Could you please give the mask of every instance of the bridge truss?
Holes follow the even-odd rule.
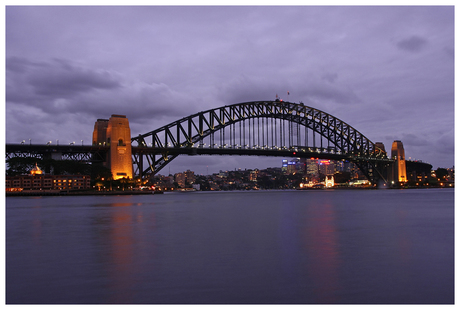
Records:
[[[60,160],[71,160],[89,163],[100,162],[105,162],[109,148],[102,146],[55,145],[47,145],[13,144],[6,144],[6,159],[10,159],[15,157],[36,158],[41,160],[46,159],[58,158]]]
[[[345,160],[355,163],[369,180],[375,184],[380,179],[386,179],[386,168],[392,161],[386,157],[386,153],[358,131],[343,121],[325,112],[304,105],[276,100],[277,101],[261,101],[233,104],[197,113],[176,121],[150,132],[132,138],[133,148],[133,161],[136,167],[135,174],[141,176],[149,172],[156,174],[180,154],[194,155],[209,154],[283,156]],[[149,166],[144,170],[144,156]]]

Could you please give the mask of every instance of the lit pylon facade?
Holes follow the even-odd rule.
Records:
[[[133,178],[132,150],[131,147],[131,136],[128,119],[123,115],[117,115],[113,114],[109,120],[102,119],[98,119],[94,126],[93,139],[93,145],[105,145],[110,147],[110,149],[107,160],[107,166],[111,171],[114,180],[124,178]]]
[[[395,140],[392,145],[391,154],[391,158],[395,160],[395,161],[393,169],[393,180],[396,182],[407,182],[406,168],[405,155],[404,148],[402,142],[398,140]]]

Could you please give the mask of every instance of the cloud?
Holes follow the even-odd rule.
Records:
[[[40,95],[56,97],[71,97],[76,94],[88,92],[99,89],[114,89],[121,86],[114,76],[107,71],[97,70],[77,66],[66,60],[56,59],[51,63],[46,65],[43,70],[33,72],[28,79],[30,83],[35,90],[36,94]]]
[[[59,132],[50,128],[54,127],[67,130],[68,126],[61,127],[63,120],[81,119],[80,124],[75,123],[77,129],[89,120],[90,124],[99,118],[109,118],[111,114],[123,114],[128,116],[132,125],[132,131],[137,134],[148,132],[160,126],[196,112],[201,98],[190,96],[163,83],[148,83],[137,80],[132,80],[127,77],[112,71],[93,68],[64,59],[54,59],[39,62],[17,57],[9,57],[7,61],[6,105],[7,125],[7,138],[15,141],[21,138],[22,134],[17,134],[15,129],[19,128],[23,131],[34,132],[34,128],[40,128],[51,133],[45,137],[52,136],[59,137]],[[83,138],[90,135],[86,132],[92,131],[92,124],[82,131]],[[34,142],[44,138],[40,135],[35,134]],[[69,136],[74,140],[78,140],[73,131]]]
[[[430,143],[426,136],[421,135],[417,135],[409,133],[406,133],[402,134],[402,141],[404,141],[404,144],[408,146],[425,146]]]
[[[420,52],[426,46],[427,46],[428,42],[427,40],[419,36],[413,35],[413,36],[400,40],[396,43],[396,45],[399,49],[410,52]]]
[[[324,75],[323,73],[322,79],[330,83],[335,83],[338,78],[338,74],[336,73],[325,73]]]
[[[48,61],[35,62],[24,58],[12,57],[7,59],[6,72],[7,77],[6,86],[6,99],[9,104],[16,103],[20,103],[33,106],[40,106],[43,110],[54,111],[59,111],[69,107],[73,100],[79,96],[99,90],[113,90],[121,87],[120,81],[118,76],[105,70],[100,70],[94,69],[63,59],[55,59]]]

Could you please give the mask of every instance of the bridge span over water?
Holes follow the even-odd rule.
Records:
[[[355,163],[369,180],[375,184],[382,179],[386,182],[386,171],[394,161],[388,158],[386,152],[350,125],[328,113],[302,104],[277,100],[275,101],[257,101],[233,104],[196,113],[178,120],[154,130],[132,137],[131,141],[134,175],[141,177],[148,173],[156,174],[169,163],[180,155],[226,155],[273,156],[345,160]],[[72,146],[44,145],[40,146],[7,144],[7,156],[18,156],[29,152],[29,155],[41,156],[47,152],[55,152],[68,159],[92,161],[104,161],[109,151],[109,146]]]
[[[240,155],[273,156],[346,160],[354,162],[373,183],[385,178],[386,167],[392,162],[383,150],[353,127],[341,120],[327,113],[300,103],[294,103],[278,100],[274,101],[259,101],[234,104],[196,113],[149,132],[132,138],[133,156],[139,175],[150,171],[157,173],[179,155]],[[147,168],[143,163],[147,159]]]

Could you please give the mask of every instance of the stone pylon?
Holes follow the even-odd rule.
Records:
[[[106,146],[110,147],[105,165],[111,170],[113,179],[129,178],[133,178],[132,150],[131,147],[131,135],[129,126],[129,122],[125,115],[119,115],[113,114],[109,120],[105,119],[98,119],[94,126],[93,137],[93,145]]]

